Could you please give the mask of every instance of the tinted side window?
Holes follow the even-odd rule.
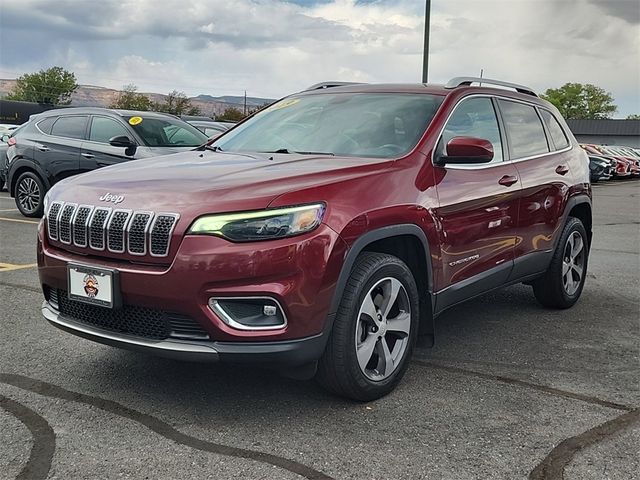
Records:
[[[51,135],[70,138],[80,139],[84,138],[87,120],[87,116],[62,116],[53,125],[51,132]]]
[[[46,134],[50,134],[51,132],[52,127],[54,123],[58,118],[59,117],[50,117],[42,120],[36,123],[39,130]]]
[[[556,149],[559,150],[565,148],[569,146],[569,142],[562,128],[554,116],[548,110],[541,110],[541,115],[546,125]]]
[[[542,123],[534,107],[525,104],[503,100],[499,100],[500,108],[502,112],[512,153],[514,159],[543,154],[549,152],[549,148],[547,142]]]
[[[108,143],[111,138],[118,136],[126,136],[131,138],[131,136],[125,127],[115,120],[105,117],[93,117],[90,131],[89,140],[102,143]]]
[[[491,99],[482,97],[465,100],[458,104],[448,121],[443,132],[442,139],[438,148],[443,155],[447,144],[452,138],[460,136],[476,137],[490,141],[492,143],[494,151],[494,156],[491,163],[503,162],[502,142],[495,112]]]

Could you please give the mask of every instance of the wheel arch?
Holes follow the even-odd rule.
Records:
[[[414,224],[402,224],[384,227],[370,231],[359,237],[351,246],[347,252],[336,286],[329,313],[334,315],[338,308],[341,298],[341,293],[345,287],[357,257],[363,252],[370,252],[385,253],[393,255],[404,261],[413,273],[419,291],[420,309],[419,330],[418,335],[422,337],[430,336],[431,343],[433,343],[434,328],[433,301],[433,272],[429,247],[426,235],[420,227]]]
[[[582,223],[587,233],[589,245],[591,245],[592,237],[592,205],[590,197],[586,195],[579,195],[570,198],[567,203],[565,216],[563,224],[564,226],[570,217],[578,218]]]
[[[15,191],[17,179],[24,173],[30,171],[36,174],[40,179],[47,190],[51,189],[51,185],[42,169],[37,165],[30,162],[18,160],[11,168],[7,175],[7,190],[11,197],[15,197]]]

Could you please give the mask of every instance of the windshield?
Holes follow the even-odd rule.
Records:
[[[180,120],[169,117],[163,118],[155,117],[134,116],[125,118],[125,119],[134,130],[142,139],[147,146],[152,147],[197,147],[207,142],[208,138],[204,134],[194,127]]]
[[[366,94],[338,93],[294,96],[286,98],[260,112],[216,141],[213,145],[224,151],[238,152],[243,151],[285,153],[323,153],[333,155],[390,158],[397,157],[409,152],[418,142],[442,101],[443,97],[424,94]]]

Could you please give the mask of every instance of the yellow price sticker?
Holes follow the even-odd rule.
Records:
[[[130,118],[128,123],[133,126],[140,124],[143,120],[142,117],[136,116]]]

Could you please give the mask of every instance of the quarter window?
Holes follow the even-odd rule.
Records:
[[[555,117],[552,114],[552,113],[546,110],[541,110],[541,115],[547,127],[556,150],[560,150],[569,146],[569,142],[562,128]]]
[[[112,119],[105,117],[93,117],[90,132],[89,140],[101,143],[108,143],[111,138],[119,136],[125,136],[130,137],[129,133],[123,125]]]
[[[41,131],[46,134],[51,134],[51,130],[54,123],[58,118],[59,117],[50,117],[44,119],[37,123],[37,127]]]
[[[51,131],[51,135],[69,138],[82,139],[84,138],[85,134],[87,120],[87,116],[62,116],[55,122]]]
[[[548,153],[549,149],[542,123],[534,107],[521,103],[503,100],[499,100],[500,109],[501,109],[505,124],[513,158],[516,159]]]
[[[493,144],[494,156],[491,163],[497,163],[503,161],[502,143],[498,124],[493,104],[490,98],[479,97],[464,100],[458,105],[446,124],[438,149],[443,155],[447,144],[452,138],[461,136],[472,137],[488,140]]]

